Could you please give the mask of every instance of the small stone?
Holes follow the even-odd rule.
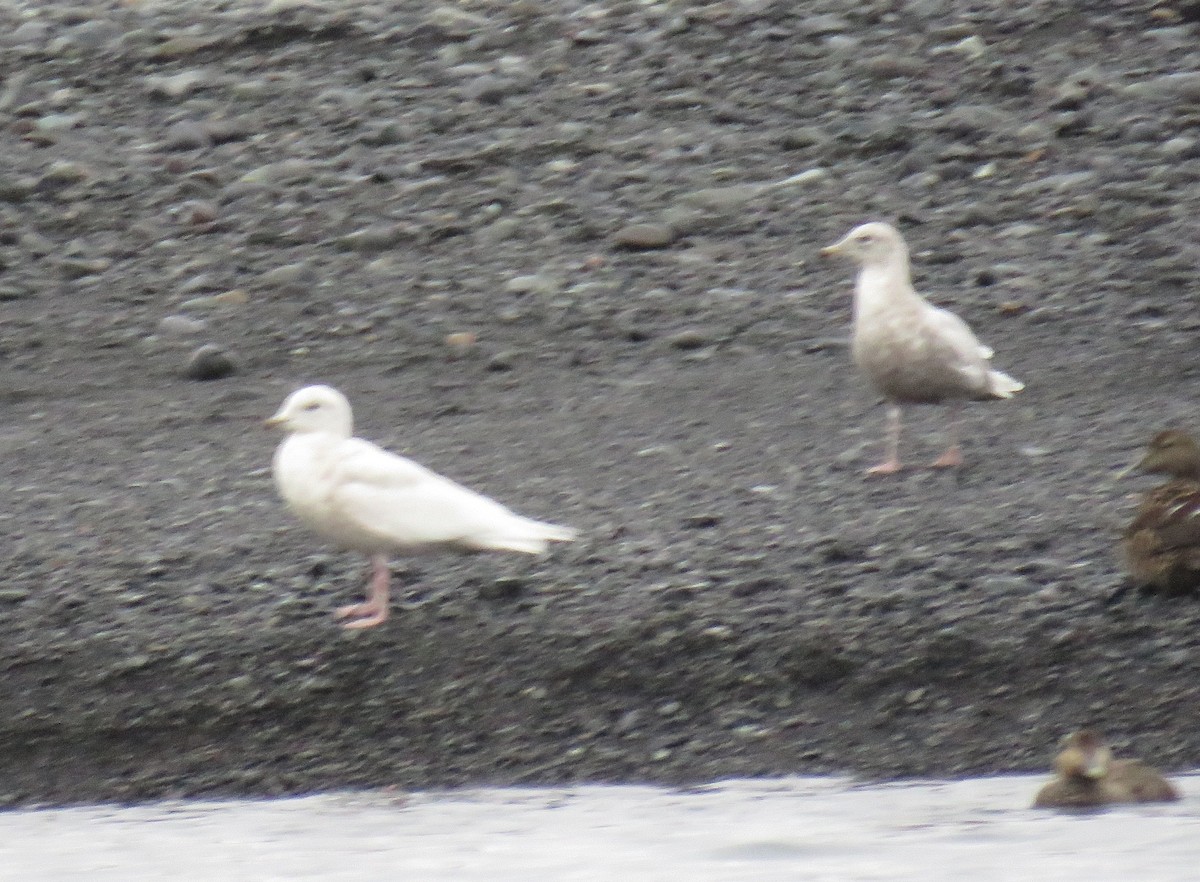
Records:
[[[301,261],[279,266],[265,272],[260,276],[260,281],[264,286],[294,292],[302,292],[314,286],[317,282],[317,275],[313,267],[305,261]]]
[[[244,305],[249,302],[249,297],[245,290],[235,288],[213,296],[212,299],[217,305],[226,306],[239,306]]]
[[[184,373],[187,378],[200,381],[209,381],[224,378],[234,373],[236,369],[235,363],[223,349],[213,344],[205,344],[194,351],[188,360]]]
[[[220,304],[216,300],[215,295],[208,295],[189,298],[179,304],[179,308],[185,310],[210,311],[219,308]]]
[[[63,160],[58,160],[51,163],[43,174],[39,183],[53,185],[65,185],[79,183],[90,179],[95,175],[89,167],[79,163]]]
[[[699,328],[689,328],[680,331],[667,338],[666,342],[673,348],[685,351],[698,349],[713,342],[711,335]]]
[[[488,74],[476,78],[463,87],[463,95],[482,104],[497,104],[501,102],[508,96],[522,90],[521,84],[512,79]]]
[[[949,50],[970,60],[976,60],[984,56],[987,51],[987,45],[985,41],[977,35],[973,35],[963,39],[949,47]]]
[[[84,121],[83,115],[78,113],[50,113],[39,118],[36,122],[37,129],[43,132],[62,132],[82,126]]]
[[[253,134],[252,127],[250,123],[243,119],[219,117],[204,120],[200,124],[213,143],[221,144],[245,140]]]
[[[202,124],[194,120],[181,120],[168,127],[163,138],[162,147],[166,150],[184,150],[203,149],[212,145],[213,140],[207,128]]]
[[[398,224],[376,224],[352,232],[342,237],[338,242],[344,249],[359,252],[373,252],[387,250],[398,244],[406,236],[406,230]]]
[[[1171,98],[1182,98],[1194,100],[1200,98],[1200,71],[1179,72],[1146,79],[1137,79],[1124,87],[1123,92],[1130,97],[1160,100]]]
[[[7,45],[15,47],[24,46],[43,46],[47,41],[50,34],[49,24],[39,20],[32,20],[25,22],[7,34],[6,41]]]
[[[185,57],[204,50],[220,42],[221,37],[210,35],[180,35],[166,40],[152,47],[147,53],[150,58],[156,60],[170,60]]]
[[[65,276],[70,279],[78,279],[104,272],[112,265],[112,261],[106,258],[97,258],[91,259],[71,257],[64,257],[59,263],[59,267]]]
[[[669,225],[656,223],[636,223],[622,228],[613,235],[613,242],[620,247],[637,250],[666,248],[675,241],[675,232]]]
[[[1049,104],[1050,108],[1056,110],[1071,110],[1078,109],[1084,103],[1088,96],[1088,88],[1081,83],[1073,81],[1069,81],[1059,86]]]
[[[518,352],[511,350],[506,350],[494,354],[488,361],[486,367],[488,371],[497,373],[510,371],[514,368],[518,357]]]
[[[592,28],[583,28],[571,31],[569,36],[573,43],[582,46],[586,46],[597,45],[605,41],[606,35],[604,31]],[[683,32],[677,27],[668,27],[668,33],[678,33]]]
[[[311,180],[314,176],[316,168],[315,163],[299,158],[291,158],[267,164],[251,170],[242,175],[239,181],[247,184],[262,185],[305,182]]]
[[[365,124],[363,133],[359,137],[359,141],[370,146],[386,146],[404,143],[412,138],[412,134],[395,120],[384,120],[380,121],[371,121]]]
[[[778,187],[797,186],[801,186],[820,182],[829,178],[829,172],[823,168],[816,167],[795,174],[776,182],[774,186]]]
[[[1159,150],[1164,154],[1171,157],[1186,158],[1192,158],[1197,143],[1195,139],[1185,136],[1176,136],[1165,141],[1159,146]]]
[[[825,131],[815,126],[805,126],[801,125],[783,132],[779,137],[780,146],[789,150],[823,146],[830,142],[831,138]]]
[[[547,296],[558,293],[562,287],[561,280],[551,275],[543,273],[533,274],[513,277],[505,285],[505,290],[514,293],[529,293]]]
[[[454,332],[446,335],[444,341],[451,356],[455,358],[461,358],[471,351],[477,342],[477,335],[473,332]]]
[[[919,59],[886,53],[865,60],[864,68],[872,75],[882,79],[913,77],[922,72],[923,66]]]
[[[153,75],[146,78],[146,89],[150,96],[173,99],[178,99],[210,85],[210,77],[206,72],[199,70],[188,70],[174,75]]]
[[[67,35],[70,43],[77,47],[90,50],[99,50],[107,44],[116,40],[120,35],[120,30],[114,22],[96,19],[84,22],[72,28]]]
[[[219,209],[214,203],[204,200],[193,200],[179,205],[178,216],[181,221],[189,226],[196,227],[204,227],[213,224],[219,215]]]
[[[207,327],[207,323],[202,320],[183,315],[174,314],[163,317],[158,323],[157,330],[160,335],[174,337],[190,336],[204,331]]]

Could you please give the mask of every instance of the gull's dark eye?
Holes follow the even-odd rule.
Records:
[[[311,402],[303,406],[302,410],[310,412],[318,410],[320,408],[320,404],[316,402]]]

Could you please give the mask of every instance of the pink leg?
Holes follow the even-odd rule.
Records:
[[[339,619],[350,618],[342,627],[349,629],[362,629],[374,627],[387,620],[389,612],[389,585],[390,575],[386,556],[377,553],[371,559],[373,573],[370,583],[370,590],[368,598],[365,602],[342,607],[336,611],[335,617]]]
[[[889,475],[900,471],[902,467],[898,455],[898,451],[901,428],[901,408],[897,405],[892,404],[888,406],[887,429],[887,458],[883,461],[867,470],[867,475]]]
[[[961,405],[957,403],[952,406],[948,427],[949,445],[940,457],[931,464],[933,468],[955,468],[963,465],[963,458],[958,441],[959,429],[959,419],[961,412]]]

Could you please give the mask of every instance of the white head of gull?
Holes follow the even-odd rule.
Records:
[[[949,311],[931,305],[916,292],[911,283],[908,249],[900,233],[887,223],[873,222],[857,226],[838,242],[821,250],[823,254],[850,257],[860,265],[855,287],[852,341],[852,357],[876,389],[889,401],[887,457],[869,470],[870,474],[892,474],[902,468],[898,455],[902,403],[951,403],[954,407],[950,421],[949,444],[945,452],[932,464],[936,467],[957,467],[963,462],[957,436],[957,413],[963,401],[1007,398],[1024,388],[1022,383],[990,367],[991,349],[981,344],[966,323]]]
[[[338,610],[347,628],[369,628],[384,622],[388,615],[389,575],[387,556],[390,552],[416,552],[443,549],[466,551],[509,551],[537,554],[544,552],[549,542],[568,541],[576,536],[572,529],[521,517],[495,501],[409,460],[352,435],[353,415],[347,398],[331,386],[313,385],[292,393],[267,423],[290,433],[274,453],[273,472],[278,491],[292,512],[313,531],[341,547],[370,555],[373,572],[368,600]]]

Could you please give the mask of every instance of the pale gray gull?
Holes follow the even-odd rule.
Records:
[[[1025,387],[1022,383],[990,367],[991,349],[980,343],[966,323],[949,311],[931,305],[916,292],[911,283],[908,249],[900,233],[889,224],[874,222],[857,226],[838,242],[821,250],[824,255],[841,255],[854,259],[859,265],[854,298],[852,348],[853,359],[889,403],[887,457],[868,471],[872,474],[892,474],[901,468],[898,450],[901,427],[901,404],[952,403],[948,448],[932,465],[939,468],[960,466],[963,460],[958,441],[958,412],[963,401],[1008,398]]]
[[[278,491],[294,514],[317,534],[346,549],[361,551],[370,556],[373,572],[368,600],[337,610],[347,628],[370,628],[388,618],[389,576],[387,553],[452,549],[462,551],[507,551],[541,554],[549,543],[574,539],[575,530],[522,517],[495,501],[370,442],[352,436],[352,409],[346,397],[332,387],[314,384],[292,393],[267,423],[290,433],[274,454],[273,472]]]

